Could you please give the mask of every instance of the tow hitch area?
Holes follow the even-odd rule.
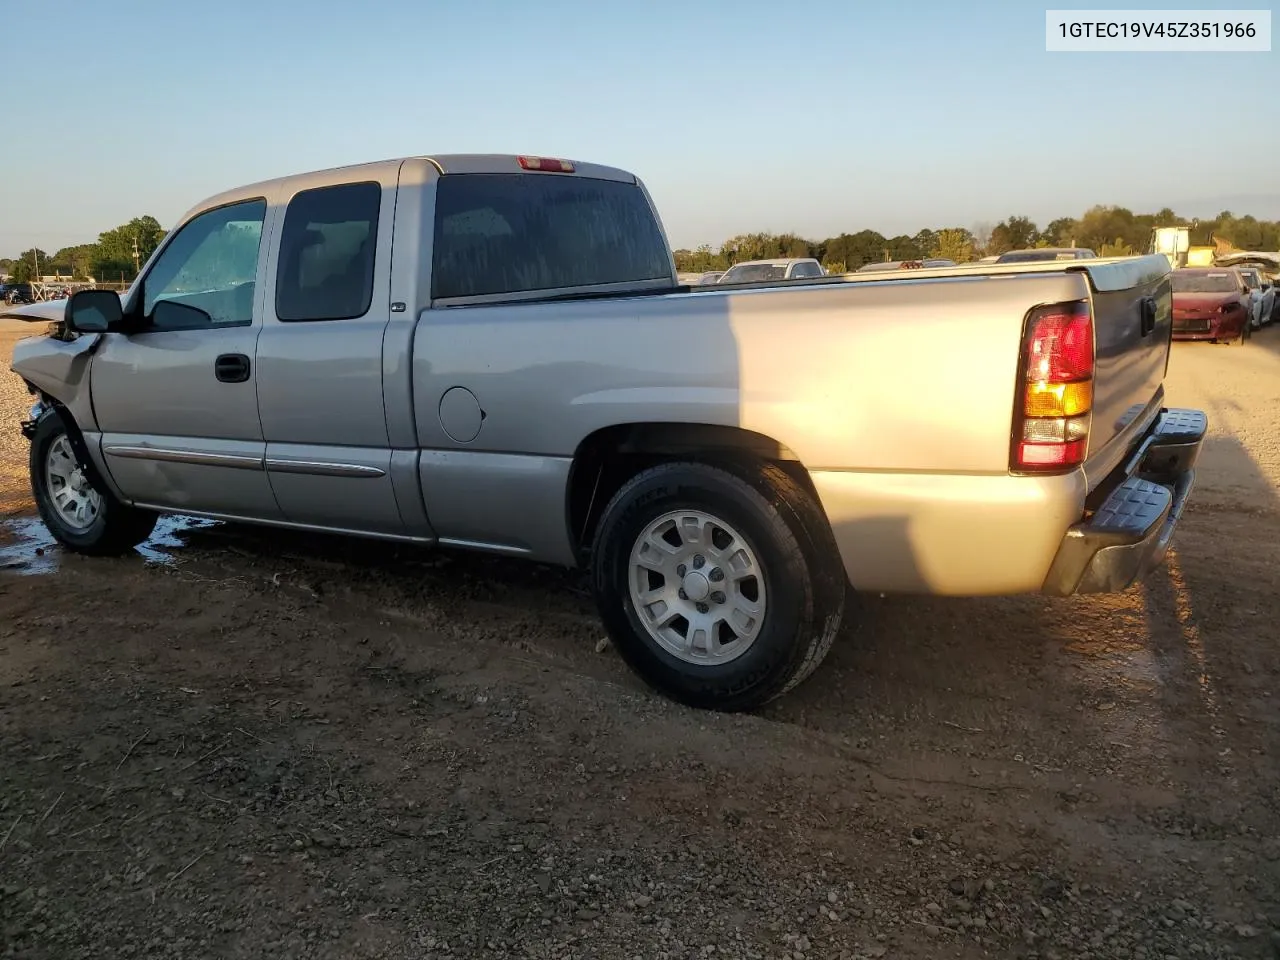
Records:
[[[1044,586],[1044,592],[1055,595],[1122,592],[1143,578],[1164,560],[1175,528],[1185,509],[1195,480],[1194,466],[1207,430],[1207,416],[1200,410],[1166,409],[1125,466],[1126,479],[1115,487],[1090,518],[1069,528]]]

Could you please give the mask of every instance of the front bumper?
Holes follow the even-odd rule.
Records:
[[[1133,455],[1122,466],[1118,481],[1106,489],[1100,503],[1082,521],[1070,527],[1062,541],[1041,592],[1061,596],[1077,594],[1122,592],[1140,580],[1164,561],[1174,530],[1184,511],[1194,484],[1194,467],[1207,431],[1207,416],[1200,410],[1164,409]]]
[[[1184,317],[1175,315],[1173,321],[1172,337],[1176,340],[1205,340],[1216,339],[1222,335],[1220,328],[1224,319],[1218,315],[1207,317],[1196,316],[1190,317]]]

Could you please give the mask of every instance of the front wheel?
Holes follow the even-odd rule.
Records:
[[[593,542],[592,579],[601,617],[621,656],[653,689],[688,706],[728,711],[753,709],[783,694],[805,679],[824,658],[841,626],[847,581],[826,520],[813,498],[780,467],[765,463],[720,467],[686,462],[660,465],[640,473],[625,484],[606,507]]]
[[[138,510],[118,501],[94,479],[94,473],[77,455],[69,428],[58,411],[47,411],[38,421],[31,441],[29,465],[33,496],[41,519],[57,541],[68,548],[85,554],[117,554],[126,552],[150,537],[158,518],[155,514]]]

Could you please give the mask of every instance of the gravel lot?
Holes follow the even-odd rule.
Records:
[[[20,432],[13,428],[15,418],[24,419],[31,406],[31,400],[24,384],[9,371],[12,345],[18,337],[27,336],[38,330],[38,326],[18,321],[0,319],[0,422],[0,477],[0,519],[10,514],[29,511],[33,506],[30,500],[27,461],[27,442]]]
[[[1280,957],[1280,783],[1276,571],[1280,563],[1280,330],[1266,329],[1245,346],[1176,345],[1168,386],[1171,402],[1207,408],[1213,425],[1196,493],[1167,567],[1129,594],[1096,600],[863,598],[857,619],[814,679],[760,716],[709,716],[669,705],[638,685],[605,643],[580,578],[562,571],[498,560],[213,526],[171,525],[135,559],[97,560],[61,556],[28,513],[24,441],[13,439],[28,398],[0,373],[0,426],[0,583],[0,955],[30,957],[600,958]]]

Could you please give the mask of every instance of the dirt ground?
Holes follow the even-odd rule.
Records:
[[[1176,345],[1168,385],[1171,404],[1204,406],[1213,421],[1196,492],[1167,567],[1130,593],[1113,598],[950,600],[866,597],[822,670],[760,716],[715,716],[673,706],[639,685],[607,645],[579,576],[511,561],[173,522],[135,558],[100,561],[61,555],[31,515],[25,491],[25,441],[13,442],[26,394],[2,387],[0,573],[0,955],[37,958],[179,957],[450,958],[1184,958],[1280,956],[1280,745],[1277,569],[1280,565],[1280,329],[1265,329],[1246,346]]]

